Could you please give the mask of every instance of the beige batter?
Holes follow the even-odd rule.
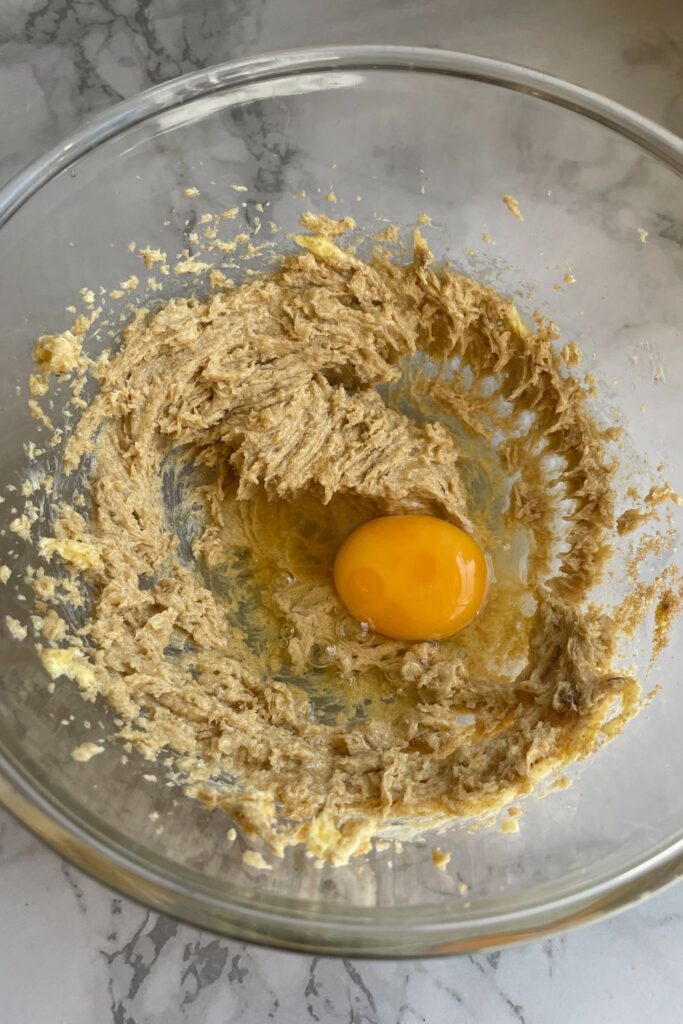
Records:
[[[340,235],[354,223],[308,215],[298,251],[272,273],[197,299],[176,299],[150,314],[141,309],[125,330],[120,351],[97,365],[100,388],[65,445],[65,470],[73,473],[87,454],[93,458],[84,508],[62,503],[53,537],[42,541],[44,556],[67,564],[77,588],[86,583],[92,599],[81,634],[52,622],[43,639],[43,660],[52,675],[71,675],[89,698],[102,693],[125,722],[121,735],[153,759],[166,747],[175,752],[191,793],[228,810],[249,835],[262,837],[277,851],[300,842],[333,864],[363,852],[390,821],[426,822],[493,811],[617,732],[638,706],[638,684],[612,668],[616,623],[587,600],[603,571],[615,522],[611,445],[617,432],[599,428],[589,413],[585,387],[561,364],[551,324],[523,325],[512,301],[458,273],[437,269],[419,231],[410,263],[400,264],[379,253],[369,265],[341,247]],[[471,531],[490,556],[495,574],[489,605],[473,625],[448,642],[405,644],[373,635],[345,614],[330,580],[334,552],[353,526],[376,515],[419,511],[443,517]],[[38,345],[38,376],[72,368],[77,337],[64,345]],[[49,570],[36,574],[38,597],[50,601]],[[169,514],[170,480],[177,491]]]

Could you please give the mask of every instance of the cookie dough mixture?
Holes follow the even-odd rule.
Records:
[[[512,301],[466,276],[436,267],[423,237],[416,231],[412,258],[399,263],[380,251],[367,263],[342,246],[345,223],[310,216],[296,252],[273,271],[195,298],[180,298],[132,317],[117,352],[93,366],[99,385],[64,446],[64,473],[79,485],[54,496],[53,535],[40,541],[48,567],[36,573],[37,594],[46,603],[56,565],[82,609],[78,628],[51,609],[39,646],[50,674],[72,676],[89,699],[102,694],[118,712],[122,737],[153,759],[172,750],[188,791],[226,809],[249,835],[261,837],[277,851],[299,842],[334,864],[364,851],[390,821],[426,823],[495,810],[615,734],[639,705],[637,682],[613,668],[616,620],[590,603],[591,591],[601,579],[616,525],[612,484],[615,430],[599,426],[589,409],[588,387],[568,372],[556,351],[554,327],[540,318],[533,329],[523,323]],[[410,644],[387,640],[349,617],[335,594],[331,573],[334,554],[351,529],[372,517],[408,511],[443,517],[471,532],[489,555],[495,576],[488,605],[472,625],[448,641]],[[35,393],[49,372],[67,373],[78,355],[79,338],[72,353],[48,338],[39,342]]]

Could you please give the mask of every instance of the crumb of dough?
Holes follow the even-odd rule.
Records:
[[[56,335],[43,335],[36,342],[33,351],[33,359],[38,369],[43,373],[53,373],[57,375],[62,375],[70,372],[78,366],[81,354],[81,338],[68,330]]]
[[[66,624],[62,618],[56,613],[54,609],[49,609],[45,614],[40,621],[39,627],[42,634],[48,641],[55,642],[64,638],[66,634]]]
[[[238,215],[239,211],[239,207],[233,207],[225,209],[221,212],[221,217],[225,219],[234,219]]]
[[[641,227],[640,226],[637,230],[641,243],[645,244],[648,238],[649,232]]]
[[[458,885],[458,893],[461,895],[465,895],[469,892],[469,888],[467,884],[461,881]]]
[[[583,357],[581,349],[575,341],[571,341],[563,346],[560,354],[566,366],[571,368],[579,366],[582,363]]]
[[[377,241],[383,241],[396,242],[399,237],[399,229],[397,224],[392,224],[374,234],[373,238]]]
[[[621,513],[617,520],[617,531],[619,535],[626,535],[633,532],[646,522],[651,519],[653,514],[651,510],[642,511],[637,508],[628,509]]]
[[[508,811],[508,815],[504,817],[500,824],[500,831],[505,834],[514,834],[520,832],[520,825],[517,816],[511,815]]]
[[[13,638],[20,641],[25,639],[27,635],[27,627],[22,624],[19,620],[8,615],[5,619],[8,631]]]
[[[199,189],[195,186],[184,187],[183,192],[184,196],[188,198],[192,198],[196,197],[200,195]]]
[[[337,198],[334,192],[333,191],[329,191],[325,196],[325,200],[331,203],[335,203],[337,202]]]
[[[509,194],[504,194],[501,199],[512,215],[517,219],[521,221],[524,219],[517,199]]]
[[[432,226],[433,222],[431,217],[425,212],[421,212],[418,216],[417,220],[419,224],[427,226]]]
[[[431,856],[432,862],[436,868],[442,871],[446,870],[451,861],[451,853],[443,851],[437,847],[432,849]]]
[[[234,281],[218,269],[212,269],[209,274],[209,283],[214,288],[229,288],[234,287]]]
[[[29,378],[29,393],[35,397],[40,397],[46,394],[49,389],[49,379],[47,373],[42,373],[38,374],[31,374]]]
[[[652,649],[652,660],[654,661],[668,645],[671,630],[674,622],[683,609],[683,585],[677,589],[668,588],[661,594],[655,608],[654,617],[655,626]]]
[[[23,514],[12,520],[9,524],[10,531],[16,534],[23,539],[27,541],[30,536],[31,523],[27,515]]]
[[[675,492],[668,482],[661,485],[654,485],[645,497],[645,509],[631,508],[626,510],[617,518],[617,531],[621,536],[633,532],[647,522],[659,516],[658,506],[665,502],[670,501],[679,506],[683,505],[683,498]]]
[[[332,238],[339,236],[356,227],[356,222],[353,217],[348,216],[341,219],[333,219],[321,214],[317,214],[310,211],[306,211],[301,214],[300,221],[301,226],[312,232]]]
[[[128,279],[120,283],[120,287],[125,291],[131,291],[136,289],[139,285],[139,278],[135,275],[131,275]]]
[[[7,583],[11,576],[12,572],[10,568],[5,564],[0,566],[0,582]]]
[[[161,250],[148,247],[140,249],[138,254],[142,259],[144,264],[147,269],[151,269],[155,263],[163,263],[167,262],[167,253]]]
[[[235,184],[231,185],[231,187],[234,191],[239,192],[247,192],[248,190],[249,189],[245,186],[240,184]]]
[[[571,787],[573,783],[571,777],[564,775],[553,780],[550,787],[554,791],[566,790]]]
[[[242,860],[244,864],[258,870],[272,870],[272,865],[268,863],[259,851],[251,850],[245,850],[242,855]]]
[[[656,485],[651,488],[645,498],[645,502],[650,506],[660,504],[666,501],[670,501],[678,506],[683,506],[683,498],[673,489],[669,483],[665,483],[661,485]]]
[[[194,256],[187,256],[186,258],[177,262],[174,267],[174,273],[178,275],[187,274],[198,274],[211,269],[212,264],[201,261]]]
[[[230,842],[234,842],[237,837],[237,830],[233,827],[226,831],[226,837]]]
[[[576,283],[576,279],[574,275],[570,270],[564,274],[563,281],[568,284]]]
[[[33,418],[49,429],[54,429],[54,425],[51,419],[44,411],[35,399],[31,399],[28,403],[29,410]]]
[[[486,244],[495,245],[495,241],[489,233],[484,233],[482,236],[482,241],[486,243]]]
[[[90,742],[84,742],[72,750],[71,757],[76,761],[85,763],[89,761],[94,757],[104,752],[104,748],[96,743]]]
[[[597,399],[599,393],[596,379],[594,375],[590,373],[586,373],[584,378],[586,391],[587,396],[593,399]]]

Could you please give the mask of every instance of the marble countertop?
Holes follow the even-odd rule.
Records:
[[[527,1024],[657,1020],[659,1024],[683,1020],[683,885],[679,884],[611,920],[572,934],[512,950],[452,959],[390,963],[316,958],[274,952],[220,939],[148,911],[116,895],[62,861],[7,815],[0,811],[0,975],[2,1019],[12,1024],[229,1024],[234,1021],[294,1024],[305,1020],[359,1024],[432,1024],[437,1021],[520,1022]],[[550,72],[609,95],[683,135],[683,8],[678,0],[518,0],[513,4],[489,0],[125,0],[0,0],[0,183],[98,110],[143,88],[207,64],[260,51],[322,43],[385,42],[441,46],[512,60]]]

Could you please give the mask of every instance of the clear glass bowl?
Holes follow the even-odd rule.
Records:
[[[673,486],[683,487],[680,396],[683,392],[683,145],[666,131],[610,102],[539,73],[471,56],[417,49],[360,47],[281,54],[227,64],[178,79],[119,105],[19,175],[0,195],[0,300],[4,370],[0,381],[1,467],[5,503],[0,507],[0,562],[14,566],[14,577],[2,591],[2,614],[23,617],[21,567],[29,557],[7,527],[14,512],[8,484],[19,485],[27,469],[23,446],[38,435],[26,408],[25,384],[35,337],[70,325],[69,307],[82,287],[113,287],[141,266],[127,246],[131,240],[177,251],[202,211],[269,202],[267,217],[291,229],[305,206],[330,209],[322,198],[332,188],[339,199],[333,210],[369,221],[375,213],[407,225],[425,210],[439,227],[430,236],[437,253],[515,293],[536,284],[535,296],[521,307],[539,306],[588,352],[608,401],[619,408],[635,448],[655,463],[665,453]],[[661,693],[614,742],[574,772],[572,788],[528,801],[518,835],[453,826],[437,843],[453,855],[448,873],[434,871],[429,844],[411,844],[399,858],[379,853],[343,868],[319,870],[297,850],[270,872],[257,872],[241,863],[242,844],[225,842],[229,820],[171,789],[141,779],[149,767],[132,755],[124,765],[115,744],[85,766],[70,758],[75,745],[112,729],[108,706],[83,704],[74,684],[61,680],[52,694],[30,644],[1,637],[0,795],[9,808],[64,855],[119,890],[161,910],[228,935],[294,949],[373,956],[444,954],[535,937],[609,912],[671,880],[683,870],[682,632],[679,624],[650,681],[661,682]],[[519,199],[525,220],[516,222],[500,200],[504,192]],[[557,291],[568,264],[577,281]]]

